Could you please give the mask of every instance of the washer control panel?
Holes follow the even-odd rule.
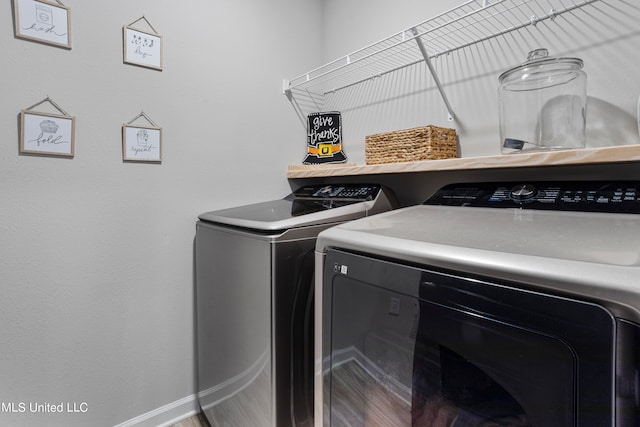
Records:
[[[451,184],[442,188],[427,200],[424,204],[431,205],[466,206],[483,207],[559,210],[595,212],[630,213],[640,213],[640,181],[572,181],[568,182],[524,182]]]
[[[321,200],[325,199],[354,200],[360,201],[373,200],[379,193],[381,186],[376,184],[340,184],[338,185],[310,185],[304,186],[294,192],[294,196],[299,199],[306,199]]]

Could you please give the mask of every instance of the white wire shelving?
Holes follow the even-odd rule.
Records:
[[[425,61],[434,79],[449,113],[449,119],[453,120],[455,116],[440,82],[431,64],[431,60],[437,57],[523,28],[547,20],[553,20],[565,13],[570,12],[601,0],[470,0],[461,5],[411,27],[289,80],[283,80],[283,92],[289,96],[296,92],[303,92],[317,96],[322,96],[413,65]]]

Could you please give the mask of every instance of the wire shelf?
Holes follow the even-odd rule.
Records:
[[[470,0],[459,6],[425,21],[292,79],[284,81],[283,88],[284,93],[290,93],[294,90],[324,95],[404,68],[470,46],[549,19],[553,20],[558,16],[601,0]],[[421,51],[422,44],[427,52]]]

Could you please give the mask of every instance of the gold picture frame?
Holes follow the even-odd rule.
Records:
[[[143,112],[127,123],[123,124],[122,129],[122,149],[123,161],[140,162],[147,162],[162,163],[162,129]],[[147,125],[133,124],[140,118],[144,118],[149,124]]]
[[[63,48],[71,49],[71,23],[70,8],[59,1],[35,0],[13,0],[14,14],[14,22],[15,36],[26,40],[35,41]]]
[[[20,153],[70,157],[74,157],[75,143],[75,117],[59,114],[22,110],[20,114]]]
[[[125,63],[158,70],[163,70],[163,37],[157,33],[145,17],[142,17],[132,23],[123,27],[123,62]],[[142,20],[150,27],[150,31],[146,31],[139,28],[134,28],[133,25]]]

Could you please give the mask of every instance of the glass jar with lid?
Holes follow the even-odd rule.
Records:
[[[587,77],[583,69],[583,60],[576,58],[549,57],[547,49],[538,49],[529,53],[526,62],[499,75],[499,111],[501,150],[503,154],[522,152],[581,148],[585,147],[586,107],[586,85]]]

